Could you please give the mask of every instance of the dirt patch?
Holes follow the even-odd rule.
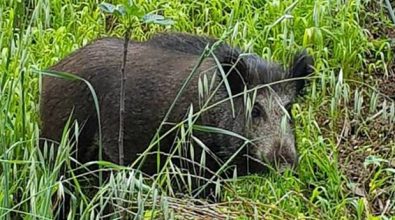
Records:
[[[378,77],[378,79],[377,81],[380,86],[378,88],[380,92],[394,100],[395,100],[395,65],[392,65],[391,72],[389,76],[384,76]]]
[[[392,203],[393,197],[391,193],[393,183],[390,178],[392,178],[393,174],[383,171],[388,168],[395,168],[395,123],[391,122],[389,118],[385,118],[380,112],[384,107],[384,100],[386,100],[386,108],[388,113],[391,101],[383,97],[379,98],[378,103],[381,103],[374,112],[370,112],[369,107],[369,97],[364,95],[364,104],[360,114],[354,113],[354,101],[340,107],[343,113],[338,119],[332,122],[333,126],[323,120],[324,116],[318,120],[323,127],[323,136],[330,137],[337,143],[339,165],[342,172],[348,180],[348,188],[345,189],[347,194],[365,198],[370,212],[376,215],[384,214],[389,215],[394,215],[395,211]],[[350,90],[355,91],[356,87]]]
[[[324,115],[320,114],[316,121],[322,126],[323,135],[331,138],[337,145],[338,151],[339,165],[342,172],[348,180],[348,184],[345,190],[345,194],[351,194],[351,197],[362,197],[365,201],[370,213],[377,215],[383,214],[389,216],[395,215],[395,208],[392,201],[395,199],[393,186],[395,183],[393,177],[394,173],[385,171],[389,168],[395,170],[395,121],[391,117],[391,106],[395,101],[395,60],[385,60],[385,65],[371,73],[366,72],[365,75],[358,79],[352,79],[361,82],[357,83],[352,82],[348,83],[352,94],[348,103],[340,103],[338,117],[329,121],[328,105],[323,106],[320,112],[324,113]],[[381,17],[377,15],[381,9],[378,5],[378,1],[370,4],[361,25],[369,31],[368,34],[371,41],[383,40],[390,42],[395,38],[395,28],[388,20],[384,22]],[[362,92],[363,102],[359,114],[354,109],[354,93],[357,89]],[[372,97],[372,93],[378,94],[377,102],[377,106],[373,111],[370,106]],[[376,58],[367,56],[366,65],[373,64],[377,62]],[[395,46],[387,49],[395,52]],[[375,51],[367,51],[367,54],[375,54]]]
[[[395,27],[394,29],[395,24],[390,20],[389,11],[382,5],[381,1],[371,1],[367,6],[364,14],[364,18],[362,22],[362,26],[368,30],[371,34],[371,38],[376,39],[395,39]],[[384,14],[386,19],[384,21],[383,16],[379,16],[380,14]],[[395,9],[395,3],[392,3],[392,8]]]

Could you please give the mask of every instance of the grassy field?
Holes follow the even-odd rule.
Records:
[[[383,2],[364,0],[272,0],[236,0],[232,1],[210,0],[199,1],[189,0],[134,0],[146,12],[158,12],[175,21],[172,27],[137,24],[133,29],[133,40],[146,40],[159,31],[179,31],[221,37],[224,32],[231,31],[227,41],[248,51],[252,51],[265,58],[287,63],[292,52],[303,47],[315,58],[315,72],[311,79],[305,95],[293,108],[300,162],[295,172],[280,174],[273,172],[260,176],[244,177],[231,184],[231,188],[222,192],[223,201],[217,204],[160,196],[153,186],[140,178],[127,177],[124,172],[120,172],[103,185],[93,200],[81,193],[75,193],[69,219],[87,219],[97,217],[100,204],[115,200],[118,210],[112,217],[122,217],[125,213],[132,212],[143,218],[264,219],[395,219],[395,65],[394,61],[395,39],[395,27]],[[68,190],[64,183],[69,182],[79,191],[82,187],[76,177],[64,180],[59,175],[60,165],[69,163],[67,144],[52,164],[44,163],[37,149],[40,128],[38,112],[39,108],[40,76],[35,70],[49,67],[74,50],[101,36],[122,36],[125,30],[123,22],[102,13],[98,8],[99,0],[32,0],[28,1],[8,0],[0,3],[0,219],[53,219],[59,213],[52,206],[52,197],[60,198]],[[132,207],[127,212],[124,207]]]

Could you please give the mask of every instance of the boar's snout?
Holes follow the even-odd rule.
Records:
[[[294,142],[277,140],[278,141],[274,141],[274,145],[273,146],[266,156],[266,158],[270,164],[276,168],[281,171],[287,167],[294,168],[297,166],[298,162],[298,157],[294,144]]]
[[[295,146],[294,141],[292,141],[292,138],[285,138],[281,139],[276,139],[270,143],[262,144],[264,143],[256,143],[251,145],[249,149],[252,150],[246,155],[249,159],[247,173],[251,174],[256,173],[264,173],[270,169],[277,170],[275,171],[282,172],[288,168],[293,169],[297,167],[299,158]]]

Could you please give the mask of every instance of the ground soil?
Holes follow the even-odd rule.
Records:
[[[339,155],[339,165],[343,173],[350,183],[345,191],[366,199],[368,206],[370,212],[376,215],[384,214],[388,216],[395,215],[392,201],[394,198],[392,186],[394,184],[393,179],[393,174],[381,171],[385,168],[395,168],[395,123],[388,119],[382,117],[381,114],[375,114],[383,108],[383,105],[390,106],[395,100],[395,61],[392,56],[391,60],[386,60],[386,67],[387,71],[383,68],[375,70],[373,73],[365,73],[359,80],[372,87],[379,92],[378,107],[376,112],[369,112],[369,106],[370,98],[369,94],[373,91],[370,87],[364,86],[359,83],[351,83],[352,91],[357,88],[360,91],[365,89],[364,102],[360,116],[353,113],[354,104],[352,99],[349,103],[342,105],[342,112],[335,123],[335,126],[327,124],[323,135],[330,135],[338,145]],[[381,10],[376,3],[372,3],[367,9],[368,11],[364,20],[362,26],[368,30],[371,41],[387,40],[391,46],[390,50],[395,51],[395,24],[393,25],[389,22],[380,20],[380,16],[374,16]],[[380,165],[369,163],[365,163],[372,159],[374,160],[378,158],[383,159]],[[377,179],[387,180],[380,185],[372,186],[372,183]],[[377,61],[368,57],[367,64]],[[324,117],[317,121],[325,122]]]

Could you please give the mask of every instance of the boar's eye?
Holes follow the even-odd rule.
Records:
[[[251,114],[253,118],[256,118],[260,116],[261,114],[260,110],[256,107],[255,106],[252,110]]]
[[[258,104],[255,104],[251,112],[251,115],[253,119],[259,118],[260,117],[264,117],[262,118],[266,119],[266,113],[264,109]]]

